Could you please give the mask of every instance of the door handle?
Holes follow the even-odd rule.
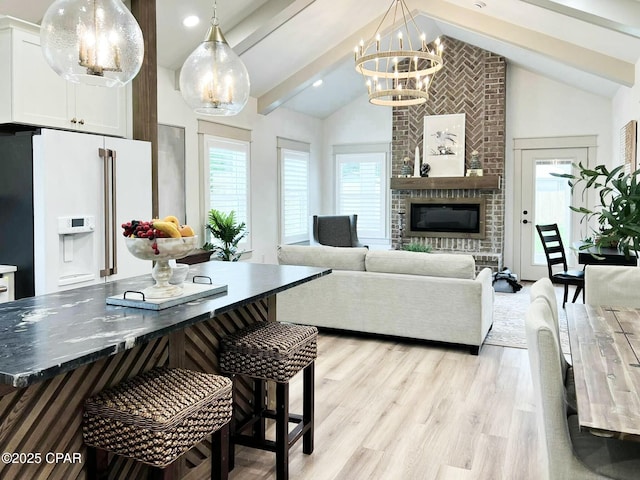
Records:
[[[529,223],[528,220],[525,219],[521,222],[524,224],[528,224]]]
[[[104,219],[103,219],[104,260],[103,267],[100,271],[100,278],[105,277],[110,275],[110,244],[109,232],[110,228],[109,219],[109,203],[110,199],[109,190],[109,165],[110,151],[103,148],[98,148],[99,154],[103,161],[103,211]]]
[[[117,240],[118,236],[117,221],[117,203],[116,180],[116,149],[110,150],[111,154],[111,177],[112,181],[111,188],[112,186],[111,195],[111,235],[112,257],[112,261],[111,274],[117,274]]]
[[[116,211],[116,165],[115,167],[116,154],[114,150],[99,148],[99,156],[103,159],[104,205],[104,268],[100,270],[100,277],[106,277],[117,273],[117,248]]]

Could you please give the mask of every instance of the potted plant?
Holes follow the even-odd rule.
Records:
[[[203,250],[213,251],[220,260],[225,261],[238,261],[244,251],[238,251],[238,243],[247,235],[245,222],[237,223],[235,219],[235,211],[227,213],[212,208],[209,212],[209,223],[205,226],[206,230],[210,232],[211,236],[217,240],[217,244],[207,242],[203,246]]]
[[[599,165],[591,169],[584,166],[580,163],[577,167],[579,171],[576,175],[572,174],[552,174],[558,177],[568,178],[572,191],[581,185],[583,197],[587,190],[593,189],[598,191],[599,205],[593,209],[582,207],[569,207],[574,211],[583,215],[582,221],[588,221],[594,217],[597,221],[599,230],[594,230],[591,245],[598,247],[617,247],[628,258],[632,253],[637,257],[640,250],[640,185],[638,181],[640,170],[629,173],[624,173],[624,164],[609,171],[605,165]],[[585,243],[584,248],[588,248],[590,243]]]
[[[432,251],[432,246],[428,244],[424,244],[413,242],[402,247],[402,250],[414,252],[431,253]]]

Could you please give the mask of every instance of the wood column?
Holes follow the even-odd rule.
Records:
[[[144,39],[144,60],[139,73],[132,82],[133,122],[133,138],[151,142],[152,156],[152,214],[154,218],[158,218],[158,125],[157,102],[157,61],[156,32],[156,0],[131,0],[131,11],[138,22],[142,31]]]

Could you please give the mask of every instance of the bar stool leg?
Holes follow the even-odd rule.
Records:
[[[235,407],[229,424],[228,452],[228,471],[232,471],[235,467],[235,444],[234,437],[236,430]],[[235,405],[236,397],[236,384],[237,378],[235,375],[231,377],[232,383],[232,405]]]
[[[148,467],[148,471],[147,478],[150,480],[173,480],[177,478],[176,475],[175,462],[163,468],[155,467]]]
[[[87,478],[90,480],[108,480],[108,452],[98,448],[87,446]]]
[[[254,379],[254,405],[253,414],[260,419],[254,423],[252,427],[252,433],[254,440],[262,441],[265,439],[266,421],[263,415],[263,413],[266,407],[265,403],[266,389],[264,380],[260,379]]]
[[[224,426],[212,434],[211,449],[211,480],[228,480],[229,464],[229,459],[228,455],[229,449],[229,424],[225,424]]]
[[[276,383],[276,480],[287,480],[288,476],[289,438],[288,426],[289,416],[289,383]]]
[[[314,361],[303,370],[303,425],[309,425],[308,429],[303,436],[303,454],[309,454],[313,453],[314,447]]]

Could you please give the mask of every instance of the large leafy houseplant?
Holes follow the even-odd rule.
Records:
[[[577,167],[577,174],[552,174],[558,177],[568,178],[572,191],[581,185],[583,196],[590,188],[598,191],[599,205],[592,209],[584,207],[569,207],[574,211],[583,215],[583,221],[587,222],[593,218],[597,219],[598,229],[593,231],[594,235],[591,244],[597,247],[606,247],[615,246],[628,257],[632,254],[638,256],[640,249],[640,185],[638,181],[640,170],[629,173],[624,173],[624,164],[611,170],[602,164],[591,169],[584,166],[580,163]]]
[[[215,243],[205,243],[202,249],[213,251],[220,260],[225,261],[238,261],[244,251],[238,251],[238,244],[247,234],[245,222],[237,223],[235,217],[235,211],[227,213],[212,208],[209,212],[209,223],[205,226],[207,230],[217,242]]]

